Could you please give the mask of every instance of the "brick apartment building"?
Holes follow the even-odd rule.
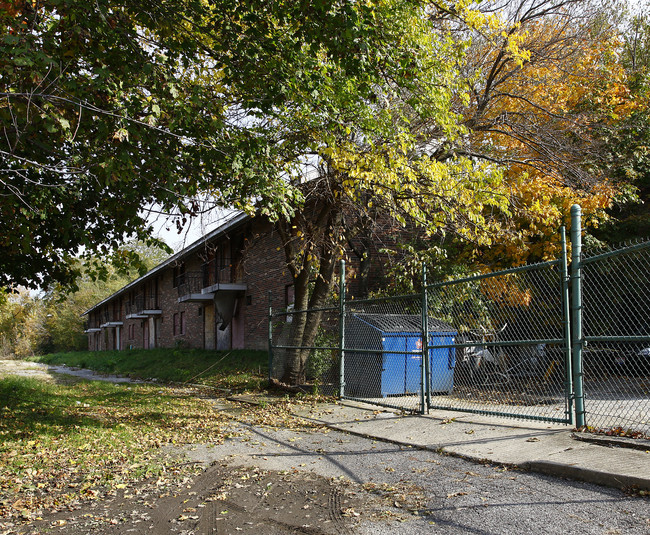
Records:
[[[237,214],[222,225],[86,311],[89,350],[113,350],[180,346],[210,349],[265,349],[267,345],[268,292],[272,291],[274,309],[292,305],[292,280],[286,269],[282,244],[271,224],[263,219]]]
[[[287,268],[283,244],[273,224],[263,217],[238,213],[214,230],[86,311],[89,350],[119,350],[131,348],[182,347],[213,349],[266,349],[268,342],[268,321],[269,291],[272,297],[271,304],[274,310],[285,309],[294,303],[293,280]],[[348,239],[347,296],[364,296],[370,287],[378,287],[384,277],[385,262],[372,240]],[[388,224],[380,228],[384,246],[405,233]]]

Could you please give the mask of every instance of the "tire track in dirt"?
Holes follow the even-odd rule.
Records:
[[[356,498],[347,498],[336,483],[320,475],[301,472],[287,473],[240,467],[235,469],[217,464],[208,468],[189,484],[164,497],[160,497],[147,507],[151,520],[134,525],[124,521],[118,526],[107,526],[92,533],[114,534],[118,533],[195,534],[218,535],[236,533],[262,535],[304,534],[309,535],[347,535],[351,533],[346,524],[354,524],[355,519],[343,517],[342,507],[349,505],[357,507]],[[122,507],[137,510],[139,504],[123,502]],[[80,529],[68,533],[83,533]],[[122,512],[122,519],[128,516]]]

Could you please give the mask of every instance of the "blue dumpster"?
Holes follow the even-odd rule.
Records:
[[[393,314],[359,314],[347,316],[345,327],[346,336],[345,365],[345,394],[354,397],[382,397],[414,394],[419,393],[421,381],[422,345],[421,318],[417,315]],[[455,363],[455,349],[434,346],[453,344],[457,333],[451,326],[433,318],[429,318],[429,340],[430,392],[449,393],[453,388],[453,379]]]

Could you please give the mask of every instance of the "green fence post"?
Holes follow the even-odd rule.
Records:
[[[273,356],[273,339],[272,316],[273,312],[272,307],[272,293],[270,290],[268,293],[268,345],[269,361],[269,365],[268,378],[270,383],[272,378]]]
[[[582,302],[581,279],[581,207],[576,204],[571,207],[571,219],[572,223],[571,232],[572,253],[571,272],[572,334],[572,364],[573,386],[575,405],[575,424],[577,428],[585,427],[585,407],[584,403],[582,351],[583,347],[582,334]]]
[[[566,229],[563,225],[561,228],[561,247],[562,247],[560,268],[561,272],[562,297],[563,309],[563,322],[564,348],[565,356],[564,360],[565,382],[564,386],[565,398],[567,402],[566,415],[569,424],[574,424],[573,409],[573,392],[571,350],[571,324],[570,317],[571,313],[570,302],[569,282],[566,235]]]
[[[341,259],[340,270],[340,280],[339,303],[339,337],[340,359],[340,376],[339,380],[340,384],[340,397],[343,398],[345,394],[345,312],[346,287],[345,266],[345,261]]]
[[[425,392],[426,394],[426,410],[427,414],[431,405],[430,378],[429,345],[428,324],[427,275],[426,266],[423,262],[422,267],[422,353],[421,376],[421,402],[422,406],[421,413],[425,414]]]

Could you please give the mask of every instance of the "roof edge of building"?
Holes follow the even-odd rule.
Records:
[[[115,292],[93,306],[81,314],[83,317],[116,297],[149,278],[170,265],[194,252],[209,241],[250,220],[253,217],[244,212],[238,212],[223,224],[195,241],[180,251],[172,255],[167,259],[156,266],[143,275],[130,282]]]

